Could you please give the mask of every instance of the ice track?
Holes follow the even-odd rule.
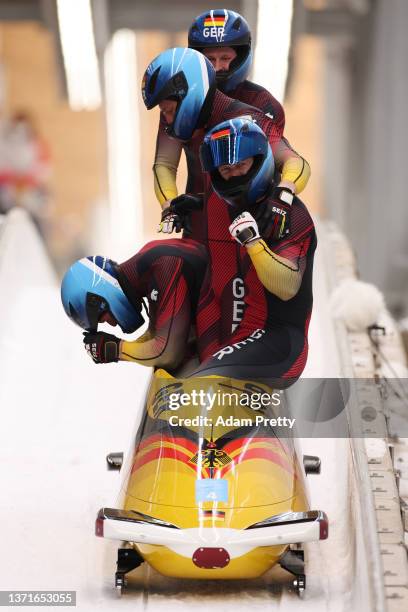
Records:
[[[95,367],[81,347],[81,334],[67,319],[60,304],[58,287],[37,234],[23,213],[16,211],[0,227],[0,274],[3,298],[0,304],[2,327],[0,343],[0,400],[2,419],[0,434],[0,466],[2,499],[0,517],[2,527],[0,589],[77,590],[77,610],[170,610],[175,609],[206,610],[210,606],[223,610],[329,610],[334,612],[353,609],[354,593],[359,576],[355,570],[351,530],[349,440],[302,440],[303,452],[318,455],[323,459],[321,476],[308,476],[313,507],[327,511],[330,522],[329,540],[307,546],[307,590],[302,601],[283,584],[289,577],[282,571],[273,575],[278,582],[271,586],[271,576],[247,582],[186,581],[163,578],[144,564],[129,576],[129,585],[121,600],[117,599],[113,588],[117,543],[94,537],[94,516],[100,507],[114,505],[121,481],[117,473],[105,471],[105,456],[109,451],[128,450],[136,421],[140,414],[140,393],[149,376],[149,370],[130,364]],[[328,310],[325,270],[318,249],[315,270],[315,304],[310,333],[310,355],[306,375],[310,377],[337,376],[341,375],[334,334]]]

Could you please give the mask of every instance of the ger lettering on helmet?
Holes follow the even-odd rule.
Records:
[[[231,61],[228,70],[219,71],[216,75],[217,87],[225,93],[233,90],[243,81],[247,78],[252,63],[251,40],[251,35],[248,23],[241,15],[233,11],[225,9],[218,9],[205,12],[195,18],[188,32],[188,47],[203,52],[204,49],[230,47],[236,51],[236,58]]]
[[[264,198],[273,180],[274,170],[274,161],[271,148],[264,133],[259,126],[250,119],[242,117],[220,123],[207,133],[201,146],[200,151],[201,164],[204,171],[209,173],[214,191],[229,204],[239,210],[244,210],[252,206]],[[220,166],[235,165],[241,163],[249,158],[253,158],[253,162],[247,173],[227,180],[221,176],[219,170]]]
[[[89,256],[75,262],[64,275],[61,285],[61,298],[66,315],[83,329],[95,331],[102,316],[106,313],[111,314],[124,333],[131,333],[135,331],[145,322],[141,313],[142,303],[136,304],[130,301],[119,284],[117,264],[111,260],[100,256]]]
[[[216,87],[215,71],[208,59],[198,52],[192,49],[178,47],[166,50],[154,59],[146,70],[142,82],[142,95],[146,108],[150,110],[164,100],[168,99],[177,100],[177,106],[173,122],[166,129],[167,133],[174,138],[184,141],[188,140],[192,137],[194,130],[205,125],[209,114]]]

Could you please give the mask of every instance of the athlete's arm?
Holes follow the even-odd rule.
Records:
[[[180,159],[182,148],[182,144],[178,141],[169,137],[165,131],[165,123],[161,117],[157,137],[155,158],[153,167],[154,179],[154,187],[156,196],[163,209],[167,207],[171,199],[175,198],[178,194],[176,182],[177,171]]]
[[[306,210],[298,208],[291,211],[296,215],[292,222],[293,231],[286,239],[278,240],[259,240],[246,248],[256,270],[258,277],[266,289],[284,301],[290,300],[295,297],[300,288],[307,261],[307,255],[315,235],[314,225]],[[295,202],[294,206],[299,206]]]
[[[235,218],[229,229],[232,237],[242,245],[246,247],[259,279],[266,289],[284,301],[291,299],[296,295],[300,287],[304,270],[306,266],[306,256],[310,241],[310,236],[313,229],[313,223],[305,224],[302,218],[298,219],[296,224],[300,231],[296,231],[296,236],[280,240],[275,239],[275,233],[271,228],[269,240],[269,245],[260,235],[257,223],[250,213],[246,211]]]
[[[119,359],[126,361],[133,361],[147,366],[176,367],[182,360],[184,356],[191,322],[191,308],[189,290],[186,280],[182,273],[182,258],[173,256],[162,257],[152,267],[151,278],[147,292],[149,299],[149,328],[141,337],[134,341],[122,341],[120,346]]]
[[[293,149],[287,139],[281,136],[279,130],[267,116],[260,122],[260,126],[265,133],[271,146],[276,165],[281,174],[281,180],[279,186],[290,188],[292,192],[297,194],[304,190],[309,180],[311,171],[308,162]]]
[[[304,190],[310,177],[310,167],[307,161],[296,152],[290,145],[286,138],[282,138],[278,141],[271,145],[276,164],[281,173],[281,180],[278,186],[287,187],[297,194]]]
[[[293,257],[290,259],[277,254],[268,246],[264,240],[259,240],[255,244],[247,246],[247,251],[255,268],[258,277],[261,282],[268,291],[274,294],[282,300],[286,301],[292,299],[297,293],[300,287],[304,270],[306,265],[306,240],[293,246]]]

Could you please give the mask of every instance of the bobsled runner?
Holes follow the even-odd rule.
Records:
[[[125,575],[144,561],[165,576],[197,579],[249,579],[258,577],[277,564],[293,574],[295,591],[302,593],[305,588],[305,580],[302,543],[328,538],[328,521],[324,512],[310,509],[305,474],[319,471],[319,458],[310,456],[300,459],[295,440],[285,420],[277,418],[282,407],[279,395],[272,395],[270,388],[262,384],[220,377],[176,379],[163,370],[157,370],[152,377],[141,422],[127,464],[122,467],[123,454],[111,453],[107,458],[110,469],[122,469],[123,480],[117,508],[102,508],[96,518],[96,535],[124,542],[118,552],[115,586],[120,595],[125,584]],[[253,401],[261,396],[268,401],[263,406]]]

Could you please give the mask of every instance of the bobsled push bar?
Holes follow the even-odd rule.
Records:
[[[326,514],[321,511],[289,512],[276,515],[243,529],[222,528],[214,530],[210,528],[195,528],[181,529],[175,525],[134,511],[127,511],[109,508],[103,508],[99,511],[96,521],[96,535],[106,538],[137,543],[166,546],[174,550],[179,548],[186,549],[213,543],[215,537],[217,546],[227,546],[232,553],[231,547],[237,547],[236,554],[231,556],[240,556],[243,547],[249,549],[253,547],[283,545],[302,543],[326,539],[328,535],[328,520]]]

